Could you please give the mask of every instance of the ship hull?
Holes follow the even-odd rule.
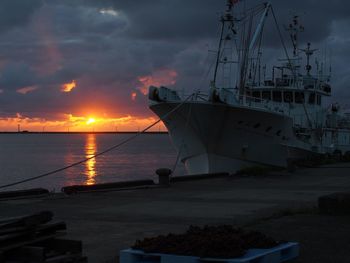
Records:
[[[305,147],[295,147],[297,143],[293,131],[293,123],[292,119],[282,114],[273,113],[240,106],[206,102],[186,102],[177,110],[165,119],[164,123],[168,129],[173,142],[179,153],[181,160],[185,165],[188,174],[221,173],[234,173],[242,168],[258,165],[280,167],[287,167],[289,160],[304,158],[313,153]],[[165,115],[180,104],[179,103],[161,102],[150,106],[151,110],[161,117]]]

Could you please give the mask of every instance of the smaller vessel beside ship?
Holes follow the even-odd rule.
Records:
[[[163,120],[178,151],[180,159],[185,165],[188,174],[220,173],[224,172],[233,173],[245,167],[260,165],[278,167],[286,167],[290,161],[308,158],[318,155],[339,153],[350,154],[350,116],[342,112],[338,104],[326,105],[326,99],[331,96],[332,88],[330,84],[331,74],[331,66],[327,69],[324,62],[315,61],[315,67],[310,63],[316,50],[308,43],[304,49],[299,47],[298,38],[299,32],[304,30],[296,16],[287,28],[292,41],[293,55],[288,55],[271,3],[264,3],[250,9],[240,9],[236,1],[229,0],[225,11],[221,18],[221,31],[212,81],[208,85],[208,92],[199,92],[200,87],[195,87],[196,92],[189,98],[172,89],[165,87],[149,87],[150,109],[160,117],[176,109],[170,116]],[[270,72],[262,62],[262,39],[268,16],[273,17],[285,54],[285,59],[278,59],[279,65],[271,67]]]

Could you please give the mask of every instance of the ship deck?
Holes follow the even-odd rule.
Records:
[[[350,233],[349,216],[328,216],[320,215],[315,212],[318,196],[350,190],[350,168],[341,168],[318,168],[299,170],[292,174],[279,172],[263,176],[246,176],[210,179],[174,183],[169,187],[96,193],[90,193],[67,196],[59,194],[44,198],[0,201],[0,218],[27,214],[43,210],[53,210],[56,220],[63,220],[67,222],[69,238],[82,240],[84,244],[84,252],[92,263],[117,262],[118,251],[128,247],[137,239],[172,232],[182,232],[190,225],[219,224],[217,223],[244,225],[250,228],[260,230],[278,239],[301,242],[301,255],[296,262],[347,262],[350,255],[348,237]]]

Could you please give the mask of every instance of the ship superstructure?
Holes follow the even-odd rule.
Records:
[[[166,126],[183,162],[189,174],[194,174],[228,172],[232,173],[246,166],[263,165],[286,167],[291,160],[303,159],[315,155],[338,152],[345,154],[350,150],[350,118],[341,112],[337,104],[326,106],[326,98],[331,96],[331,67],[323,61],[311,63],[315,51],[309,42],[304,48],[299,48],[299,33],[305,29],[299,24],[298,17],[294,17],[292,23],[286,27],[290,35],[294,54],[289,55],[280,31],[274,11],[270,3],[265,3],[250,9],[241,9],[231,0],[221,18],[221,33],[213,73],[213,78],[209,85],[209,92],[195,92],[188,100],[176,91],[165,87],[149,87],[150,108],[160,117],[181,105],[176,111],[164,120]],[[273,18],[285,55],[285,59],[278,59],[279,65],[267,70],[268,66],[262,63],[262,43],[266,21],[269,16]]]

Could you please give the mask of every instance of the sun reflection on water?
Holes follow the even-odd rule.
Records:
[[[85,183],[88,185],[92,185],[96,183],[95,177],[97,176],[96,167],[96,158],[92,158],[85,163],[85,175],[87,176],[86,181]],[[97,153],[96,141],[95,134],[88,134],[86,139],[85,150],[85,155],[86,159],[91,157]]]

